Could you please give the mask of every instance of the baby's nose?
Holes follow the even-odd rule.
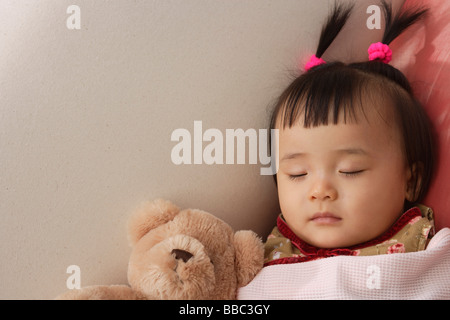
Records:
[[[310,191],[309,196],[310,200],[336,200],[337,196],[338,196],[337,191],[328,181],[322,180],[318,180],[312,187]]]
[[[180,249],[174,249],[170,252],[174,255],[175,255],[175,259],[180,259],[184,262],[186,263],[189,259],[193,257],[193,254],[187,251]]]

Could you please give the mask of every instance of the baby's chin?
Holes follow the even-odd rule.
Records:
[[[317,235],[310,238],[305,239],[301,238],[309,244],[313,246],[318,248],[327,249],[346,248],[358,245],[370,240],[363,237],[359,238],[351,239],[342,235],[335,236],[331,235],[327,235],[321,236]]]

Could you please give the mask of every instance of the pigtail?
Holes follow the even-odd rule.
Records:
[[[365,72],[378,74],[387,78],[393,81],[399,85],[411,95],[413,94],[409,82],[402,72],[388,64],[392,58],[392,51],[388,45],[408,28],[424,16],[428,10],[423,8],[402,9],[394,17],[392,10],[392,5],[385,0],[381,0],[381,4],[383,8],[385,20],[385,28],[382,40],[381,42],[371,44],[368,50],[369,56],[369,61],[349,64],[350,68],[358,69]]]
[[[332,12],[329,16],[326,23],[322,28],[317,49],[316,54],[311,56],[309,60],[304,67],[305,71],[309,71],[310,69],[315,67],[326,63],[321,57],[335,39],[342,29],[346,23],[348,19],[353,8],[353,4],[349,6],[339,5],[335,3],[335,5]]]
[[[401,10],[395,17],[393,17],[392,8],[392,4],[383,0],[381,1],[384,12],[385,22],[385,29],[381,43],[388,45],[396,38],[408,28],[415,23],[421,18],[425,15],[428,9],[418,8],[405,10]]]
[[[335,4],[333,10],[326,23],[322,28],[316,53],[316,57],[321,58],[324,53],[328,48],[340,32],[346,23],[348,19],[353,8],[353,5],[346,6],[342,5]]]

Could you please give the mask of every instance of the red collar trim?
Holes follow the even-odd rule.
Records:
[[[413,207],[407,211],[383,234],[375,238],[364,243],[345,248],[325,249],[312,246],[301,239],[291,230],[281,216],[280,214],[277,219],[277,225],[278,229],[282,235],[290,240],[292,244],[298,248],[305,256],[303,257],[290,257],[273,260],[266,263],[265,266],[276,264],[280,264],[302,262],[328,257],[340,255],[355,255],[355,250],[361,249],[381,243],[391,238],[403,228],[414,218],[418,216],[422,216],[420,209],[417,207]]]

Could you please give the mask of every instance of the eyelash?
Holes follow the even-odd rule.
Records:
[[[357,170],[359,171],[346,172],[340,171],[338,172],[342,174],[345,176],[350,177],[354,177],[360,174],[366,170]],[[293,175],[289,175],[289,179],[292,180],[297,180],[307,175],[307,173],[303,173],[305,174]]]
[[[297,175],[289,175],[289,179],[292,180],[297,180],[307,175],[307,173],[303,174]]]
[[[345,172],[340,171],[340,173],[346,175],[344,176],[352,177],[356,176],[360,174],[366,170],[357,170],[359,171]]]

